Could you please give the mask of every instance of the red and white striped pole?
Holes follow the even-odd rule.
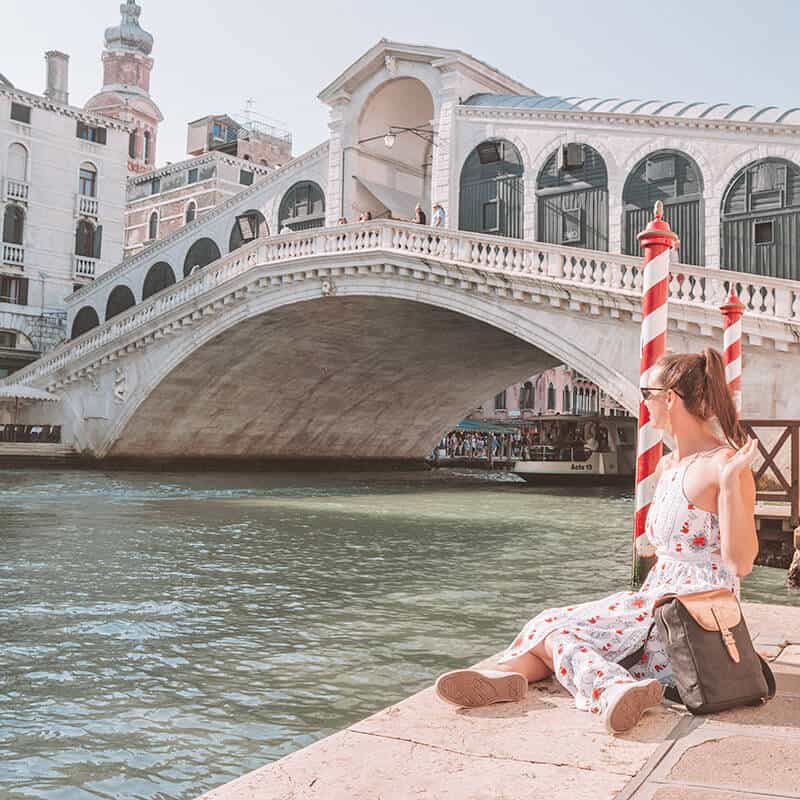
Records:
[[[745,308],[735,291],[734,285],[732,282],[729,296],[720,308],[724,321],[724,327],[723,342],[726,379],[736,407],[737,416],[741,417],[742,403],[742,318]]]
[[[680,243],[678,237],[663,218],[663,203],[657,200],[654,210],[654,218],[637,237],[644,252],[644,268],[642,294],[642,317],[640,351],[640,386],[653,386],[651,375],[655,364],[666,348],[670,251]],[[637,585],[643,581],[650,566],[649,558],[654,554],[652,548],[643,537],[647,515],[655,490],[655,471],[662,454],[662,439],[660,431],[653,428],[645,402],[640,399],[636,476],[634,537],[633,582]]]

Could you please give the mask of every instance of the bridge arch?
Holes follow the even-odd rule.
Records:
[[[190,247],[184,259],[183,276],[186,277],[192,273],[195,269],[201,269],[221,257],[220,250],[215,241],[207,237],[203,237],[195,241]]]
[[[143,302],[151,296],[176,283],[176,277],[172,268],[167,262],[159,261],[150,267],[145,277],[141,294]]]
[[[130,396],[102,446],[99,455],[126,456],[138,450],[144,454],[191,429],[185,416],[181,426],[171,426],[158,410],[178,403],[199,427],[191,435],[194,451],[218,447],[219,425],[234,424],[248,452],[255,455],[263,421],[243,418],[231,423],[231,409],[262,408],[266,398],[277,404],[290,395],[294,402],[321,395],[326,400],[315,421],[329,432],[328,444],[335,449],[334,417],[340,412],[353,429],[371,430],[385,423],[366,424],[376,410],[403,407],[414,400],[440,406],[425,430],[419,431],[402,446],[417,458],[450,426],[471,409],[479,397],[490,396],[529,374],[565,362],[635,411],[637,386],[609,364],[635,362],[635,341],[630,352],[602,353],[587,350],[584,336],[567,337],[556,319],[543,319],[549,312],[530,314],[525,306],[501,305],[491,298],[440,285],[423,285],[399,277],[386,286],[386,281],[339,284],[335,298],[321,298],[318,285],[298,284],[279,292],[254,296],[251,303],[209,318],[202,327],[193,327],[191,337],[172,338]],[[447,391],[447,402],[442,404],[437,394],[443,388],[420,382],[411,399],[398,402],[404,382],[419,378],[416,369],[428,376],[446,363],[454,389]],[[339,396],[348,364],[381,363],[382,374],[362,381],[356,395]],[[380,360],[362,353],[339,368],[328,361],[331,355],[368,340],[383,353]],[[270,431],[270,441],[287,456],[298,443],[291,431]],[[427,346],[439,347],[430,356],[400,357],[398,346]],[[471,356],[461,340],[447,339],[456,324],[467,341],[485,349]],[[259,373],[267,383],[241,387],[242,374],[258,379]],[[276,405],[274,419],[301,417]],[[234,351],[238,354],[252,352],[252,366],[230,357]],[[195,370],[206,377],[180,399],[196,379]],[[373,325],[379,336],[363,335],[364,326]],[[237,384],[229,374],[236,363]],[[409,344],[407,331],[414,331],[414,340]],[[340,342],[332,351],[325,342]],[[404,379],[402,372],[410,363],[411,370]],[[259,349],[244,343],[263,342]],[[486,348],[497,346],[488,359]],[[487,363],[493,366],[485,374],[481,370]],[[280,372],[280,388],[274,375]],[[406,314],[412,323],[401,321]]]
[[[114,287],[110,294],[106,305],[105,320],[107,321],[135,305],[136,301],[132,291],[128,286],[120,284]]]
[[[77,313],[73,322],[71,332],[71,339],[77,338],[90,330],[99,326],[100,322],[97,312],[92,306],[85,306]]]

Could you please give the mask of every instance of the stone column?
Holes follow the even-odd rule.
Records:
[[[436,133],[432,164],[430,203],[442,203],[446,213],[446,227],[457,230],[458,202],[458,181],[451,180],[452,165],[451,156],[457,146],[455,118],[455,109],[458,103],[457,85],[458,75],[453,65],[443,64],[440,68],[442,76],[442,85],[438,123],[434,125]],[[430,220],[431,208],[425,210]]]
[[[344,195],[343,166],[346,155],[343,144],[343,134],[345,126],[345,118],[351,98],[348,93],[342,92],[333,99],[330,104],[329,125],[330,134],[329,145],[329,160],[326,199],[326,226],[334,226],[342,214],[342,199]],[[348,216],[345,209],[344,216]]]

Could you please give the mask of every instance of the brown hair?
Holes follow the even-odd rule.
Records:
[[[719,351],[713,348],[706,348],[701,353],[679,354],[666,354],[659,359],[656,364],[661,370],[661,384],[664,388],[673,390],[681,396],[688,411],[703,420],[716,416],[727,441],[732,447],[739,448],[745,444],[746,436],[738,420],[734,401],[726,381],[724,360]]]

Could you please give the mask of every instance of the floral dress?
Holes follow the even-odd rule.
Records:
[[[531,650],[552,633],[554,676],[574,695],[577,708],[597,713],[601,710],[601,696],[612,685],[651,678],[669,685],[672,673],[669,660],[654,627],[639,663],[626,670],[617,663],[643,645],[652,620],[651,611],[655,600],[666,594],[729,588],[739,596],[739,582],[721,560],[719,522],[716,514],[695,507],[687,498],[683,489],[685,475],[696,455],[662,471],[647,518],[645,533],[656,549],[657,560],[639,591],[622,591],[604,598],[572,606],[547,609],[529,621],[499,659],[502,663]]]

